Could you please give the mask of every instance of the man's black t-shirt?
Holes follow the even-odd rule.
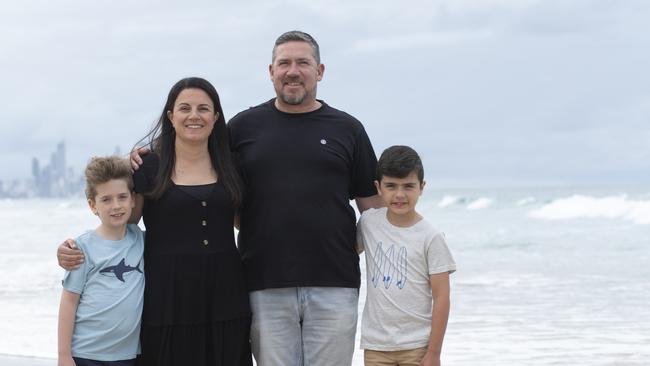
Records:
[[[231,147],[238,157],[239,166],[245,188],[245,198],[241,209],[239,246],[246,272],[250,291],[272,288],[318,286],[333,287],[360,287],[359,259],[355,249],[355,215],[349,200],[358,197],[368,197],[377,193],[373,185],[376,166],[376,156],[362,124],[353,117],[322,102],[322,107],[312,112],[295,114],[280,112],[272,100],[240,113],[231,119],[228,125],[231,139]]]

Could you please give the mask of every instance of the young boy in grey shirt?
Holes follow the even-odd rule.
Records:
[[[367,282],[367,296],[362,318],[361,337],[365,365],[440,365],[440,355],[448,318],[450,302],[449,274],[455,271],[456,267],[443,235],[417,213],[415,207],[424,187],[422,161],[414,150],[405,146],[392,146],[383,152],[378,162],[376,188],[386,207],[378,209],[369,209],[362,214],[357,227],[357,239],[360,251],[365,249]]]
[[[86,194],[91,211],[99,217],[101,223],[96,229],[87,232],[76,239],[76,245],[84,252],[86,259],[79,269],[65,272],[59,315],[58,340],[58,366],[94,366],[107,365],[132,366],[139,351],[140,320],[143,306],[144,276],[143,252],[144,248],[143,232],[135,225],[127,225],[134,203],[132,175],[129,163],[117,157],[93,158],[86,168]]]

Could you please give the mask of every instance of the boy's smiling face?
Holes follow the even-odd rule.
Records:
[[[412,215],[417,215],[415,210],[416,204],[422,192],[425,182],[420,182],[416,172],[411,172],[408,176],[401,178],[386,176],[381,176],[381,181],[375,181],[375,185],[380,196],[388,209],[389,218],[392,217],[408,218]]]
[[[131,215],[131,212],[135,205],[135,199],[128,186],[126,181],[122,179],[113,179],[105,183],[95,186],[97,194],[93,199],[89,199],[88,202],[91,209],[100,219],[103,225],[109,228],[117,228],[126,225]]]

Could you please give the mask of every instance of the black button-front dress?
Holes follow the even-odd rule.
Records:
[[[235,244],[233,230],[234,210],[228,194],[220,182],[214,184],[191,186],[173,185],[158,199],[145,198],[143,217],[146,229],[144,254],[146,283],[144,297],[141,336],[142,353],[138,360],[138,365],[154,366],[177,365],[209,366],[216,365],[252,365],[249,342],[250,310],[242,263]],[[153,152],[144,157],[142,166],[134,175],[136,193],[145,193],[153,188],[154,178],[158,169],[158,158]]]

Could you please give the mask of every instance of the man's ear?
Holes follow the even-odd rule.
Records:
[[[380,186],[380,182],[376,180],[375,179],[374,184],[378,195],[381,196]]]

